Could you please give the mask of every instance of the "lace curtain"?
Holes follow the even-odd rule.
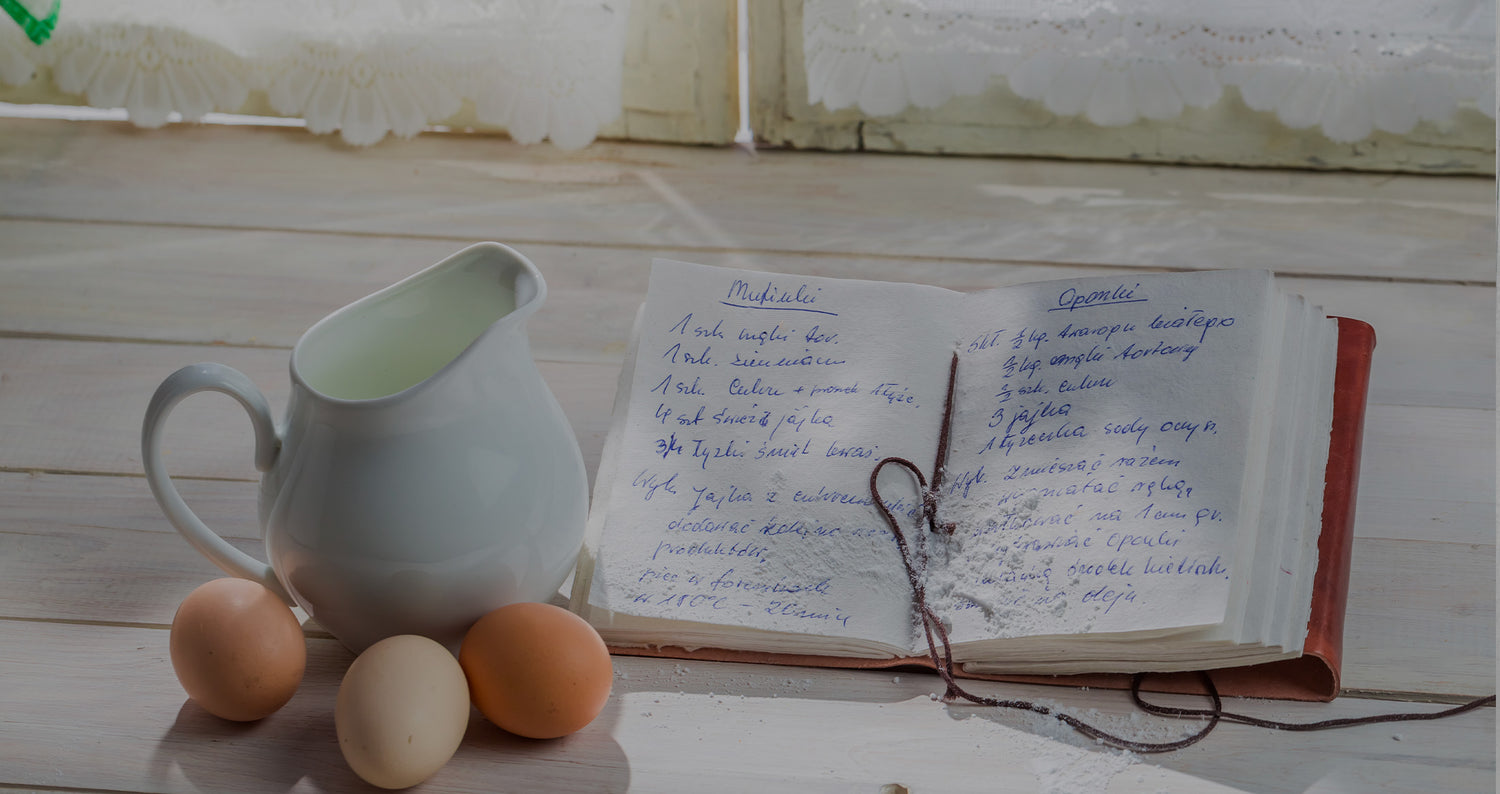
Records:
[[[388,134],[408,136],[458,113],[467,101],[479,122],[505,127],[514,139],[528,143],[550,138],[559,148],[581,148],[621,112],[621,76],[629,0],[121,0],[65,0],[49,42],[34,46],[20,27],[0,17],[0,79],[16,86],[48,73],[58,90],[83,96],[90,106],[126,109],[136,125],[156,128],[174,113],[193,121],[212,111],[236,112],[260,91],[276,114],[304,118],[311,132],[338,132],[351,144],[372,144]]]
[[[1288,128],[1318,127],[1333,141],[1359,141],[1377,129],[1398,134],[1410,132],[1419,121],[1444,121],[1466,102],[1495,118],[1495,0],[1145,0],[1119,4],[1098,0],[805,0],[802,17],[809,103],[821,102],[830,110],[854,106],[870,116],[895,114],[908,106],[932,109],[955,96],[982,93],[991,77],[1005,77],[1017,96],[1042,102],[1054,115],[1082,115],[1099,126],[1175,117],[1187,106],[1204,107],[1218,102],[1225,86],[1235,86],[1249,108],[1274,112]]]

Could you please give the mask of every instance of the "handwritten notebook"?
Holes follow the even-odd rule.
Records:
[[[1355,468],[1340,469],[1341,490],[1329,489],[1330,451],[1347,458],[1348,433],[1333,433],[1341,325],[1298,297],[1278,291],[1268,271],[1223,271],[1067,280],[965,294],[919,285],[759,273],[657,260],[616,396],[614,421],[599,471],[572,603],[618,652],[867,667],[922,662],[927,652],[901,556],[870,492],[870,473],[879,460],[896,455],[933,468],[953,354],[958,353],[950,439],[936,511],[952,534],[923,533],[917,525],[923,498],[913,477],[894,466],[881,471],[878,490],[909,536],[919,537],[928,602],[947,625],[961,674],[975,677],[1299,668],[1310,641],[1337,683],[1337,645],[1309,623],[1342,622],[1349,519],[1342,517],[1343,546],[1320,549],[1327,493],[1348,513]],[[1252,674],[1247,685],[1222,688],[1261,693]]]

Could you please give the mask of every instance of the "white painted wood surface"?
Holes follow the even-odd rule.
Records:
[[[1407,177],[966,158],[928,158],[767,151],[755,157],[733,150],[602,143],[578,153],[520,147],[500,139],[427,136],[354,150],[292,130],[209,127],[145,131],[122,125],[105,148],[89,124],[0,118],[0,205],[6,218],[60,219],[257,230],[286,230],[464,241],[491,237],[517,244],[552,243],[701,252],[791,254],[888,259],[898,272],[912,259],[975,264],[1065,264],[1198,269],[1206,267],[1269,267],[1290,274],[1494,284],[1495,275],[1494,181],[1475,177]],[[227,162],[220,146],[237,152]]]
[[[1261,716],[1311,720],[1423,706],[1493,692],[1495,635],[1494,206],[1491,180],[853,156],[607,145],[570,155],[486,139],[434,135],[359,152],[274,130],[199,128],[143,132],[120,125],[0,121],[0,788],[42,791],[358,791],[332,740],[331,702],[349,655],[313,624],[305,685],[284,711],[253,727],[222,724],[185,700],[166,663],[166,628],[181,597],[218,573],[170,530],[140,477],[139,422],[154,385],[178,365],[215,359],[247,371],[280,411],[287,391],[286,352],[317,318],[480,238],[515,242],[548,276],[551,300],[530,326],[534,348],[579,437],[591,474],[597,464],[627,329],[652,256],[804,273],[916,281],[965,290],[1118,269],[1268,266],[1329,311],[1370,321],[1378,332],[1345,643],[1345,686],[1360,693],[1329,704],[1233,703]],[[933,676],[617,659],[615,695],[599,721],[563,742],[516,741],[476,718],[460,755],[421,790],[876,791],[889,782],[929,791],[1110,791],[1493,791],[1494,709],[1446,721],[1291,735],[1226,725],[1204,744],[1170,756],[1123,757],[1089,745],[1043,721],[933,703]],[[232,401],[202,396],[173,412],[167,458],[189,503],[242,549],[258,552],[249,432]],[[984,692],[1044,699],[1140,731],[1122,693],[987,685]]]

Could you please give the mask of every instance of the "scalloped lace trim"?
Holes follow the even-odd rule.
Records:
[[[305,119],[311,132],[338,132],[351,145],[373,144],[388,135],[409,136],[458,112],[465,101],[472,103],[479,122],[501,126],[523,144],[549,139],[560,148],[582,148],[621,112],[621,80],[629,0],[191,0],[68,0],[48,44],[35,47],[15,25],[0,26],[0,80],[16,86],[34,79],[37,66],[47,66],[58,90],[83,96],[92,107],[125,108],[134,124],[159,127],[174,113],[193,121],[212,111],[238,111],[253,91],[263,91],[275,112]]]
[[[1250,109],[1274,112],[1288,128],[1319,127],[1328,138],[1345,143],[1366,138],[1376,129],[1398,134],[1410,132],[1419,121],[1447,121],[1466,102],[1495,118],[1495,0],[1244,0],[1232,4],[1201,0],[1141,0],[1120,6],[1099,0],[804,0],[803,29],[809,104],[821,102],[830,110],[854,106],[871,116],[895,114],[907,107],[933,108],[956,96],[982,93],[991,77],[1005,77],[1016,95],[1041,102],[1055,115],[1082,115],[1095,124],[1109,126],[1177,116],[1186,106],[1203,107],[1217,103],[1224,86],[1236,86]]]

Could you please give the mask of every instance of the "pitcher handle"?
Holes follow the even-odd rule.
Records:
[[[264,472],[271,468],[279,452],[281,444],[265,397],[247,376],[231,367],[214,363],[202,363],[181,368],[162,382],[151,399],[144,420],[142,434],[142,456],[147,480],[154,496],[169,520],[190,544],[228,574],[259,582],[291,605],[295,604],[280,583],[271,567],[234,547],[206,526],[185,503],[173,483],[160,453],[160,443],[166,417],[180,401],[199,391],[217,391],[231,396],[243,406],[249,414],[256,438],[255,463],[257,470]]]

